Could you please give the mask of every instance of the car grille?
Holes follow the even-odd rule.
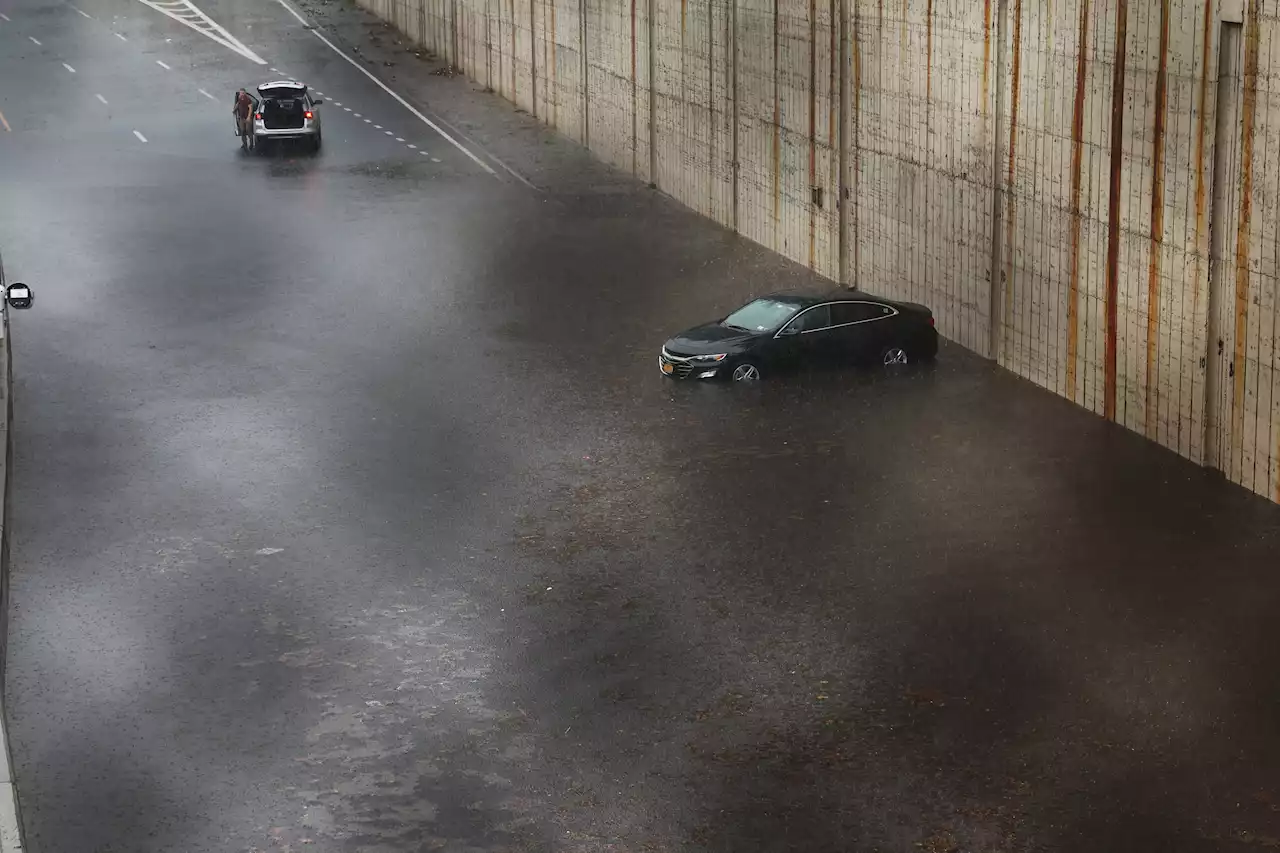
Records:
[[[660,356],[660,362],[665,365],[671,365],[673,369],[669,375],[679,379],[687,379],[693,370],[693,365],[688,358],[672,354],[668,352],[664,349]]]

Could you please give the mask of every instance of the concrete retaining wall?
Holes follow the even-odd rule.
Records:
[[[2,258],[0,260],[0,440],[3,444],[3,451],[0,455],[0,562],[0,692],[3,688],[7,647],[10,601],[10,517],[13,458],[11,431],[13,416],[11,341],[8,311],[3,304],[3,295],[6,284]],[[0,853],[12,853],[23,848],[20,813],[7,736],[7,727],[3,701],[0,696]]]
[[[359,0],[369,9],[599,156],[723,224],[835,280],[933,306],[942,333],[1018,374],[1280,501],[1280,387],[1276,350],[1279,109],[1270,97],[1280,42],[1279,0],[631,0]]]

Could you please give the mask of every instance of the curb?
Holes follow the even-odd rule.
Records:
[[[17,792],[8,740],[2,691],[7,647],[10,577],[9,497],[11,480],[9,473],[12,469],[12,447],[10,426],[13,412],[12,391],[12,370],[10,354],[9,313],[2,300],[5,284],[2,256],[0,259],[0,406],[0,431],[3,435],[3,453],[0,457],[0,853],[18,853],[24,849],[22,826]]]

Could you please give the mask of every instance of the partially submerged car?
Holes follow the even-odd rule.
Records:
[[[859,363],[869,363],[890,367],[934,358],[939,344],[932,313],[925,305],[889,300],[852,290],[841,290],[826,294],[782,293],[760,297],[720,320],[694,327],[666,341],[657,360],[662,374],[678,379],[753,381],[785,369]]]
[[[260,148],[264,142],[280,140],[301,140],[309,144],[312,151],[318,151],[322,144],[321,116],[318,108],[324,101],[312,97],[305,84],[295,81],[276,81],[262,84],[256,88],[261,100],[254,114],[253,130],[255,146]]]

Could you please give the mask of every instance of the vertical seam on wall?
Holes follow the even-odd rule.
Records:
[[[1007,177],[1005,189],[1008,195],[1005,249],[1007,256],[1002,284],[1004,310],[1001,322],[1006,362],[1008,357],[1008,336],[1011,331],[1009,321],[1011,317],[1014,286],[1014,257],[1013,242],[1016,214],[1016,197],[1014,187],[1020,87],[1021,41],[1022,0],[1015,0],[1013,34],[1013,55],[1011,73],[1011,102]]]
[[[740,232],[739,187],[739,90],[738,75],[739,71],[738,52],[738,0],[731,0],[731,27],[732,37],[730,62],[732,79],[731,83],[732,93],[732,160],[731,169],[732,191],[732,227],[735,232]]]
[[[1069,262],[1066,376],[1067,397],[1074,402],[1077,397],[1076,387],[1079,327],[1079,268],[1081,219],[1080,198],[1082,179],[1083,134],[1086,87],[1088,78],[1087,60],[1090,0],[1081,0],[1080,27],[1077,60],[1076,85],[1072,124],[1072,169],[1070,243],[1071,256]]]
[[[1244,31],[1245,53],[1243,75],[1242,121],[1242,140],[1240,164],[1242,177],[1235,257],[1236,269],[1234,312],[1235,316],[1235,339],[1233,343],[1233,365],[1235,369],[1232,399],[1231,452],[1233,469],[1236,453],[1242,450],[1244,393],[1246,368],[1245,355],[1249,288],[1249,235],[1252,213],[1253,156],[1260,39],[1259,24],[1259,0],[1247,0],[1248,5]]]
[[[649,138],[649,182],[651,186],[657,186],[657,153],[656,130],[656,80],[655,63],[656,49],[654,36],[655,32],[655,22],[654,18],[655,0],[647,0],[648,62],[649,97],[648,110]]]
[[[780,202],[780,156],[781,134],[780,120],[781,116],[778,77],[780,11],[779,6],[781,0],[773,0],[773,14],[772,18],[773,34],[773,62],[772,69],[773,119],[772,158],[772,202],[773,237],[771,249],[778,250],[778,234],[780,222],[779,210]]]
[[[637,34],[636,17],[636,8],[637,0],[630,0],[630,10],[631,88],[631,170],[633,177],[637,174],[638,118],[637,48],[636,41]]]
[[[587,40],[588,30],[587,26],[588,0],[579,0],[580,27],[579,31],[581,58],[582,92],[583,113],[582,120],[582,139],[585,147],[590,148],[590,105],[589,62]]]
[[[1202,29],[1201,64],[1201,75],[1199,83],[1195,159],[1196,184],[1195,189],[1195,256],[1192,289],[1192,318],[1194,323],[1199,323],[1202,276],[1206,274],[1204,261],[1208,253],[1205,236],[1206,216],[1206,184],[1205,169],[1208,93],[1212,41],[1213,5],[1215,0],[1203,0],[1204,6]],[[1201,416],[1204,420],[1206,431],[1208,420],[1207,407],[1210,403],[1207,397],[1209,383],[1205,380],[1203,387],[1205,394]],[[1207,432],[1202,440],[1202,459],[1208,457]],[[1212,363],[1207,356],[1204,360],[1206,372]],[[1194,407],[1197,401],[1193,398],[1191,415],[1194,420]],[[1205,330],[1207,339],[1209,325],[1206,314]],[[1179,418],[1179,430],[1181,434],[1182,423]]]
[[[816,0],[809,0],[809,53],[808,142],[808,161],[809,197],[808,210],[809,216],[808,267],[813,270],[815,266],[816,236],[816,223],[817,207],[813,201],[813,189],[816,184],[816,91],[817,71],[816,42],[817,38],[816,21]]]

